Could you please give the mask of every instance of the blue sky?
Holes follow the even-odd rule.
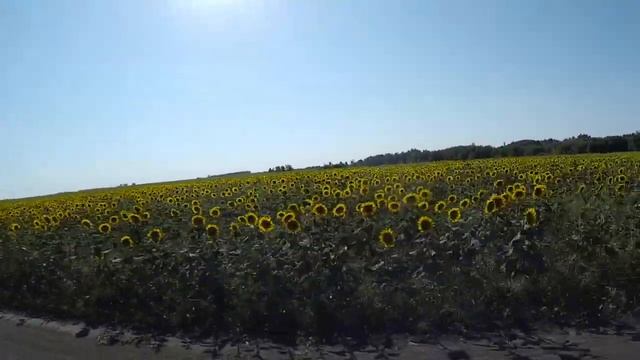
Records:
[[[164,0],[56,1],[0,0],[0,168],[0,199],[86,188],[187,178],[240,170],[260,171],[285,162],[297,167],[362,158],[373,154],[419,148],[435,149],[471,142],[496,145],[522,138],[562,138],[582,133],[609,135],[640,130],[640,1],[515,1],[235,0]]]

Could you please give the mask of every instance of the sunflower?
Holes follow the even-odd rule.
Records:
[[[88,229],[92,227],[92,225],[91,221],[87,219],[83,219],[81,222],[81,225],[86,228]]]
[[[578,193],[581,194],[586,190],[586,185],[584,184],[580,184],[577,190]]]
[[[129,236],[124,236],[122,237],[121,237],[120,241],[123,246],[132,247],[133,247],[134,243],[131,237]]]
[[[124,221],[128,221],[129,217],[129,213],[123,210],[123,211],[120,212],[120,216]]]
[[[370,217],[374,215],[376,211],[377,207],[374,202],[369,201],[371,202],[366,202],[361,204],[360,211],[363,217]]]
[[[258,227],[260,231],[260,232],[265,233],[271,232],[275,229],[275,225],[270,216],[263,216],[259,219],[258,223]]]
[[[537,210],[534,208],[528,208],[525,212],[525,218],[526,224],[530,227],[532,227],[536,225],[538,221],[538,217]]]
[[[202,210],[200,206],[198,205],[196,205],[191,207],[193,214],[198,215],[200,215],[202,212]]]
[[[424,233],[434,228],[434,223],[433,219],[427,216],[422,216],[418,219],[417,223],[419,231]]]
[[[219,228],[217,225],[213,224],[210,224],[206,226],[206,232],[208,237],[212,239],[217,239],[217,238],[219,234]]]
[[[338,203],[334,208],[332,212],[335,217],[345,217],[345,216],[347,212],[347,208],[345,204],[341,203]]]
[[[457,200],[457,196],[452,194],[450,195],[449,195],[447,199],[449,203],[455,203]]]
[[[461,218],[461,212],[459,208],[453,208],[448,211],[448,217],[451,222],[454,223],[458,222]]]
[[[109,223],[113,224],[114,225],[119,223],[119,219],[120,219],[119,217],[114,215],[109,218]]]
[[[285,223],[287,224],[285,225],[287,230],[288,231],[292,233],[297,233],[301,231],[301,224],[295,218]]]
[[[415,205],[418,201],[418,195],[414,193],[409,193],[403,197],[403,202],[408,205]]]
[[[204,227],[205,223],[205,219],[203,216],[199,215],[196,215],[191,218],[191,222],[192,226],[196,228],[200,228]]]
[[[137,214],[132,213],[131,215],[130,213],[128,218],[130,223],[136,225],[140,224],[142,220],[140,216]]]
[[[485,202],[484,212],[487,214],[490,214],[497,210],[497,208],[494,200],[492,199],[490,199]]]
[[[19,231],[21,227],[19,224],[15,223],[14,223],[10,225],[10,228],[9,226],[10,231],[15,232]]]
[[[290,212],[294,212],[296,213],[300,212],[299,205],[294,203],[293,204],[289,204],[287,208]]]
[[[106,234],[110,233],[112,229],[111,230],[111,225],[108,223],[104,223],[100,225],[99,225],[98,229],[102,234]]]
[[[431,191],[427,189],[422,189],[424,190],[419,191],[419,195],[423,201],[430,201],[432,196],[432,195]]]
[[[258,220],[258,216],[254,213],[252,212],[248,212],[244,217],[246,221],[246,223],[252,226],[254,226],[256,225]]]
[[[422,201],[418,203],[418,208],[423,211],[427,211],[429,209],[429,205],[428,201]]]
[[[436,203],[435,207],[435,211],[439,213],[440,212],[444,211],[447,205],[444,201],[440,201]]]
[[[500,195],[493,194],[490,199],[491,200],[493,201],[496,209],[500,209],[504,207],[506,205],[505,202],[504,198]]]
[[[312,213],[317,216],[320,217],[327,215],[328,211],[327,207],[323,204],[322,203],[318,203],[314,205],[312,209]]]
[[[470,206],[471,202],[470,199],[466,198],[462,200],[461,200],[459,204],[460,208],[464,209]]]
[[[401,203],[397,201],[390,201],[387,206],[388,209],[391,213],[396,214],[400,211],[401,207]]]
[[[503,186],[504,184],[504,180],[500,179],[499,179],[494,182],[494,187],[499,188]]]
[[[293,212],[289,211],[283,216],[282,221],[282,222],[286,224],[288,222],[296,218],[296,214]]]
[[[395,246],[395,243],[397,236],[394,231],[390,228],[385,228],[387,229],[382,230],[379,235],[378,238],[380,244],[385,248],[391,248]]]
[[[154,228],[147,233],[147,236],[151,241],[158,242],[162,239],[164,235],[161,229],[157,228]]]
[[[524,198],[526,194],[524,189],[518,188],[519,189],[515,189],[512,196],[513,199],[518,201],[523,199]]]
[[[232,234],[234,236],[239,233],[240,226],[236,223],[232,223],[229,225],[229,229]]]
[[[142,215],[142,219],[145,220],[149,220],[151,216],[149,212],[143,212]]]
[[[546,186],[542,184],[541,184],[534,186],[533,194],[534,198],[539,198],[543,196],[546,192]]]

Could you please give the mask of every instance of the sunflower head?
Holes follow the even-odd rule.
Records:
[[[200,215],[196,215],[191,218],[191,223],[193,227],[198,228],[203,228],[205,224],[205,218],[202,216]]]
[[[107,234],[111,232],[111,225],[108,223],[104,223],[100,225],[99,225],[98,229],[100,233],[105,234]]]
[[[397,201],[389,201],[387,207],[389,211],[393,214],[397,214],[400,211],[401,207],[401,203]]]
[[[267,233],[272,231],[275,229],[275,225],[270,216],[262,216],[258,221],[258,225],[259,231],[263,233]]]
[[[252,212],[248,212],[244,217],[246,221],[246,223],[252,226],[254,226],[257,224],[258,220],[258,216],[254,213]]]
[[[109,218],[109,223],[113,225],[118,224],[119,220],[119,217],[114,215]]]
[[[294,218],[287,222],[286,222],[285,226],[288,232],[293,233],[297,233],[301,231],[301,225],[299,221],[296,219]]]
[[[439,213],[440,212],[444,211],[447,205],[444,201],[440,201],[436,203],[435,207],[435,211]]]
[[[313,206],[312,211],[313,214],[319,217],[323,217],[323,216],[327,215],[328,211],[327,207],[323,204],[322,203],[318,203]]]
[[[334,208],[332,212],[335,217],[345,217],[345,216],[347,212],[347,208],[345,204],[341,203],[338,203]]]
[[[413,193],[407,193],[403,198],[403,202],[408,205],[415,205],[418,201],[419,198],[417,194]]]
[[[297,204],[293,203],[288,205],[287,209],[291,212],[299,213],[300,212],[299,205]]]
[[[461,218],[461,212],[459,208],[451,208],[448,212],[448,217],[451,222],[454,223],[458,222]]]
[[[141,223],[142,221],[142,219],[140,215],[133,213],[131,214],[129,214],[128,219],[131,224],[137,225]]]
[[[374,202],[369,201],[371,202],[366,202],[361,204],[360,209],[362,216],[366,217],[370,217],[374,215],[377,209],[377,207]]]
[[[131,237],[129,236],[124,236],[122,237],[121,237],[120,241],[123,246],[129,247],[133,247],[134,243]]]
[[[459,204],[460,208],[465,209],[470,206],[471,202],[471,200],[467,198],[466,198],[462,200],[461,200]]]
[[[525,221],[528,226],[531,227],[535,226],[538,222],[538,217],[537,210],[534,208],[528,208],[525,212]]]
[[[418,220],[417,224],[419,232],[423,232],[423,233],[433,229],[434,225],[434,223],[433,219],[428,216],[421,216]]]
[[[12,223],[14,224],[11,224],[9,228],[11,230],[9,231],[15,232],[19,231],[21,228],[22,227],[18,224],[16,223]]]
[[[493,199],[490,199],[485,202],[484,210],[485,214],[490,214],[496,211],[497,209],[495,202]]]
[[[239,223],[232,223],[229,225],[229,229],[232,235],[235,236],[239,233],[240,227],[238,224]]]
[[[520,188],[516,189],[515,189],[512,194],[513,199],[517,201],[524,199],[526,194],[524,189]]]
[[[217,238],[219,234],[219,228],[217,225],[213,224],[210,224],[206,226],[206,232],[208,237],[212,239],[217,239]]]
[[[432,195],[431,191],[427,189],[424,189],[419,192],[419,196],[420,196],[422,200],[426,201],[430,201],[432,196]]]
[[[452,194],[450,195],[449,195],[447,199],[450,204],[455,203],[457,200],[457,196]]]
[[[546,186],[542,184],[541,184],[534,186],[533,194],[534,198],[539,198],[543,196],[545,194],[546,190]]]
[[[395,243],[397,236],[394,231],[390,228],[385,228],[387,229],[382,230],[379,235],[378,238],[380,244],[385,248],[391,248],[395,246]]]
[[[283,216],[282,221],[282,222],[286,224],[288,222],[296,218],[296,214],[293,212],[289,211]]]
[[[89,229],[93,226],[92,225],[91,221],[87,219],[84,219],[81,221],[81,225],[86,228]]]
[[[162,239],[164,235],[161,229],[157,228],[154,228],[148,232],[147,236],[151,241],[158,242]]]

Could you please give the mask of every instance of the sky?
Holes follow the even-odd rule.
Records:
[[[192,178],[241,170],[262,171],[276,165],[289,164],[300,167],[361,158],[380,153],[404,151],[413,148],[432,150],[462,144],[498,145],[520,139],[564,138],[587,132],[595,137],[640,131],[640,1],[539,0],[535,1],[492,0],[394,1],[362,0],[40,0],[0,0],[0,198],[11,198],[98,187]]]

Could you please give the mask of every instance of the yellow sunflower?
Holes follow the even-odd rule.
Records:
[[[217,239],[217,238],[219,234],[219,228],[217,225],[213,224],[210,224],[206,226],[206,232],[208,237],[212,239]]]
[[[361,204],[360,209],[362,216],[366,217],[370,217],[374,215],[376,211],[377,207],[374,202],[369,201],[371,202],[366,202]]]
[[[323,204],[322,203],[318,203],[313,206],[312,211],[313,214],[319,217],[323,217],[323,216],[327,215],[328,211],[327,207]]]
[[[287,224],[285,225],[287,230],[288,231],[292,233],[297,233],[301,231],[301,224],[294,218],[285,223]]]
[[[92,225],[91,221],[87,219],[84,219],[81,221],[81,225],[86,228],[89,229],[93,226]]]
[[[258,225],[259,231],[263,233],[267,233],[272,231],[275,229],[275,225],[270,216],[262,216],[258,221]]]
[[[394,231],[390,228],[385,228],[387,229],[382,230],[379,235],[378,238],[380,244],[385,248],[393,248],[395,245],[396,240],[397,236]]]
[[[335,217],[345,217],[345,216],[347,212],[347,208],[345,204],[341,203],[338,203],[334,208],[332,212]]]
[[[451,208],[448,212],[448,217],[451,222],[454,223],[458,222],[461,218],[461,212],[459,208]]]
[[[121,237],[120,241],[123,246],[132,247],[133,247],[134,243],[131,237],[129,236],[124,236],[122,237]]]
[[[106,234],[110,233],[112,229],[111,230],[111,225],[108,223],[104,223],[100,225],[99,225],[98,229],[102,234]]]
[[[417,223],[419,231],[424,233],[425,232],[432,230],[434,226],[434,222],[433,219],[428,216],[422,216],[418,219]]]
[[[161,229],[157,228],[154,228],[147,233],[147,236],[151,241],[158,242],[164,237],[164,235]]]
[[[391,213],[396,214],[400,211],[401,207],[401,203],[397,201],[390,201],[387,206],[388,209]]]
[[[200,228],[204,227],[205,223],[205,219],[203,216],[199,215],[196,215],[191,218],[191,222],[192,226],[196,228]]]
[[[538,221],[538,217],[537,210],[534,208],[528,208],[525,212],[525,218],[526,224],[530,227],[532,227],[536,225]]]

